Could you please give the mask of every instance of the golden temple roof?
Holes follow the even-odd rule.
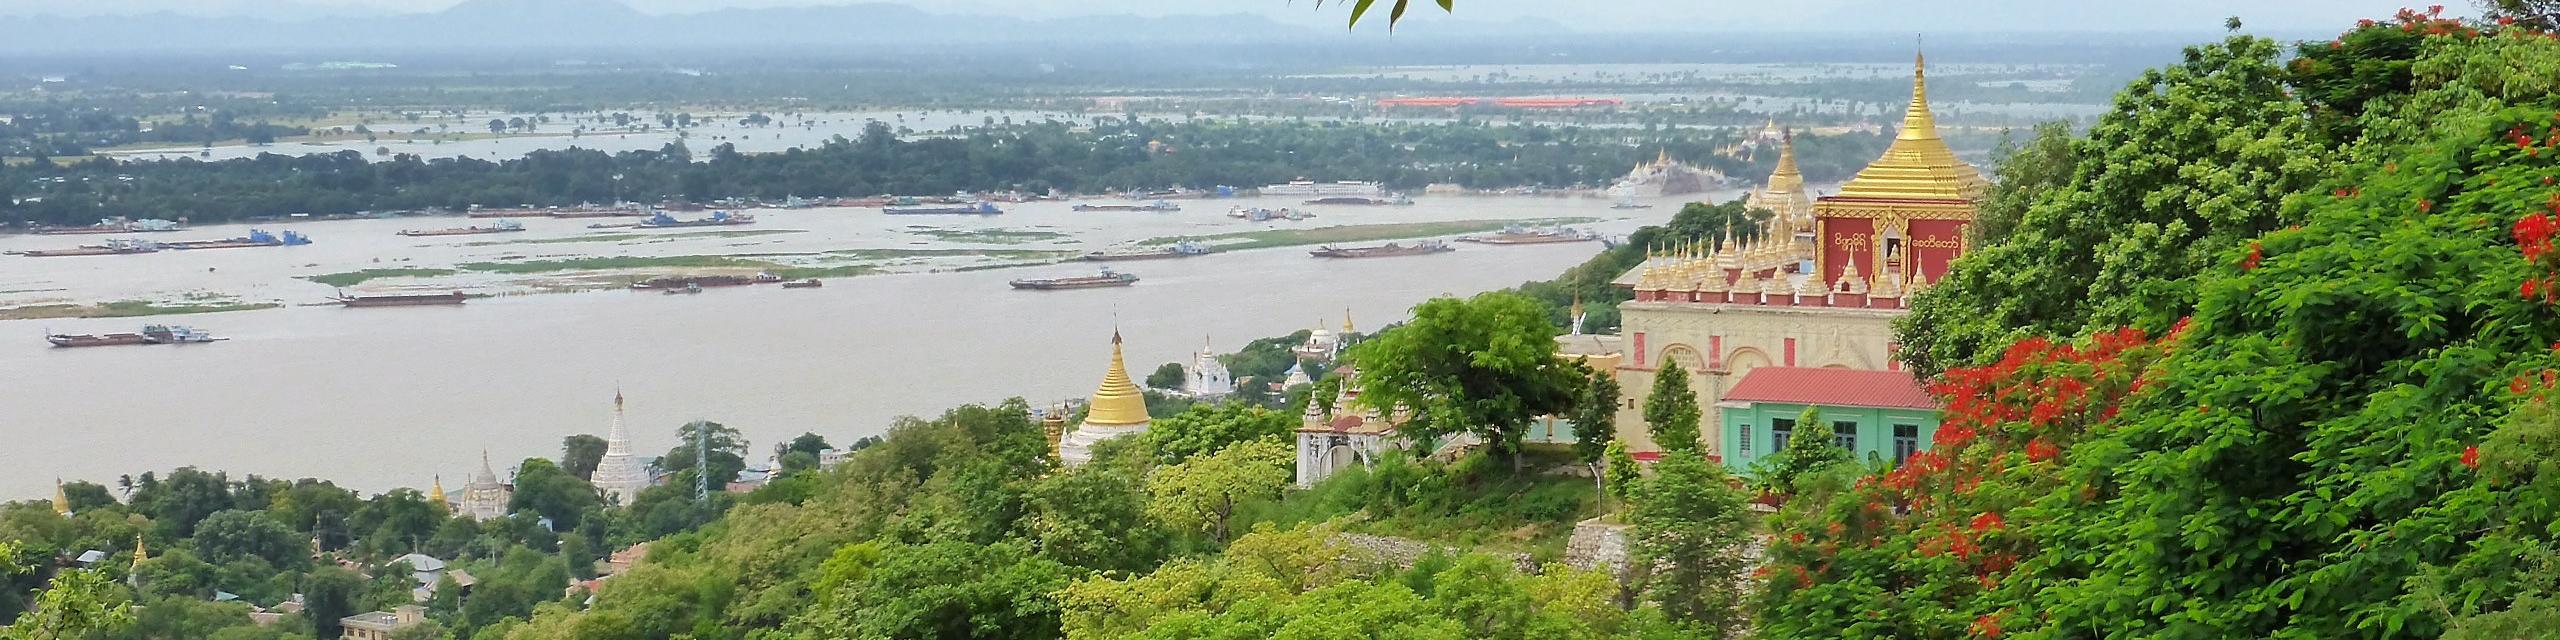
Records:
[[[72,515],[66,489],[61,481],[57,477],[56,486],[56,491],[52,499],[52,506],[59,516],[68,517]]]
[[[1938,135],[1927,100],[1924,57],[1916,57],[1913,93],[1900,130],[1895,139],[1879,159],[1862,170],[1842,187],[1838,195],[1843,197],[1895,199],[1976,199],[1987,184],[1977,170],[1957,158]]]
[[[427,497],[430,503],[440,508],[448,506],[446,494],[441,484],[440,475],[434,477],[431,485],[431,489]]]
[[[1143,393],[1127,373],[1121,347],[1122,338],[1115,329],[1112,341],[1112,355],[1109,367],[1102,382],[1092,397],[1084,424],[1101,425],[1141,425],[1150,422]]]

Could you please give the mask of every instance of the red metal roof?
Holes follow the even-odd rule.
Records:
[[[1821,368],[1763,367],[1751,370],[1742,380],[1725,393],[1721,400],[1727,402],[1766,402],[1836,406],[1920,409],[1934,409],[1938,404],[1908,372]]]

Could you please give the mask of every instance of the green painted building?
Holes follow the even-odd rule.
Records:
[[[1935,402],[1907,372],[1814,368],[1763,367],[1752,370],[1718,402],[1722,421],[1718,433],[1725,465],[1737,471],[1747,471],[1758,461],[1781,452],[1794,437],[1822,437],[1852,451],[1859,460],[1875,457],[1896,462],[1930,448],[1939,420]],[[1819,424],[1798,424],[1806,407],[1820,407]]]

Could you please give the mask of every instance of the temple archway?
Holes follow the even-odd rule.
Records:
[[[1674,344],[1664,348],[1658,361],[1666,365],[1677,364],[1693,372],[1706,370],[1706,360],[1696,349],[1684,344]]]
[[[1728,370],[1734,378],[1738,380],[1752,370],[1761,367],[1770,366],[1774,361],[1764,353],[1755,348],[1743,347],[1735,350],[1726,361]]]

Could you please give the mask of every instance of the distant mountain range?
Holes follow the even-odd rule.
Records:
[[[1272,41],[1340,37],[1343,32],[1287,25],[1254,15],[1100,16],[1036,20],[1002,16],[937,14],[906,5],[885,3],[753,9],[725,9],[692,14],[650,15],[613,0],[470,0],[439,12],[369,16],[340,14],[309,18],[211,17],[173,13],[115,16],[0,16],[0,52],[65,53],[204,51],[479,51],[492,49],[645,50],[730,48],[855,49],[866,47],[944,47],[958,53],[987,44],[1041,42],[1189,43],[1227,41]],[[1567,28],[1547,22],[1492,23],[1439,19],[1401,27],[1398,38],[1570,33]]]

